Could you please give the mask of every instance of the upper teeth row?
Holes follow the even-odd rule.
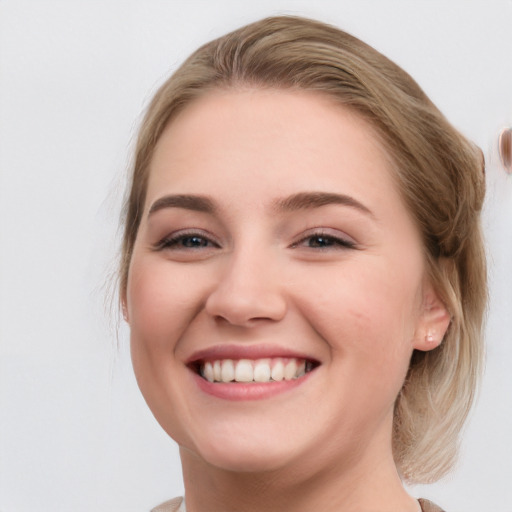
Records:
[[[290,380],[303,376],[306,372],[306,364],[305,360],[293,358],[274,358],[272,359],[265,359],[253,360],[243,359],[235,361],[230,359],[210,361],[206,362],[201,366],[200,371],[202,376],[211,382],[264,382]]]

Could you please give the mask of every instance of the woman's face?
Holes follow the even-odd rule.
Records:
[[[421,240],[393,182],[390,161],[371,127],[357,115],[318,93],[250,89],[211,92],[190,105],[175,118],[160,138],[151,163],[146,202],[131,261],[126,299],[134,370],[143,395],[161,426],[189,453],[213,466],[239,471],[260,471],[301,464],[311,467],[365,455],[390,454],[393,405],[403,383],[413,348],[424,349],[429,314],[435,297],[425,278]]]

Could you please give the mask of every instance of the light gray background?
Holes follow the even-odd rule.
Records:
[[[128,357],[126,328],[121,327],[116,348],[116,333],[104,311],[104,298],[118,243],[117,222],[124,173],[141,112],[158,85],[199,44],[257,18],[277,13],[302,14],[331,22],[366,40],[408,70],[457,127],[479,144],[486,153],[488,189],[485,224],[490,260],[491,300],[487,333],[488,361],[480,399],[466,431],[460,464],[452,476],[428,488],[413,488],[412,492],[438,501],[449,512],[512,511],[509,494],[512,464],[512,179],[500,166],[496,146],[499,129],[512,123],[512,0],[383,1],[309,1],[261,0],[257,2],[225,1],[35,1],[0,0],[0,442],[0,508],[1,512],[50,511],[142,511],[183,491],[177,450],[153,419],[137,391]]]

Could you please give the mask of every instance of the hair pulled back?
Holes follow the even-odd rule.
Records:
[[[124,215],[124,233],[120,274],[120,296],[125,297],[130,261],[145,201],[150,162],[156,145],[164,129],[180,111],[196,98],[213,89],[245,87],[309,90],[325,94],[357,112],[372,124],[383,141],[393,164],[397,186],[422,235],[427,269],[434,287],[452,316],[451,324],[440,347],[428,352],[414,352],[406,380],[395,404],[393,442],[395,462],[403,477],[410,482],[427,482],[437,480],[449,470],[457,453],[459,433],[472,404],[482,365],[482,325],[487,296],[485,255],[480,224],[480,216],[485,188],[483,157],[481,151],[452,127],[411,77],[399,67],[367,44],[336,28],[316,21],[294,17],[273,17],[253,23],[204,45],[191,55],[161,87],[150,104],[140,129]]]

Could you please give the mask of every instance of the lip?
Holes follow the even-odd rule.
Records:
[[[263,344],[257,345],[235,345],[223,344],[214,346],[194,352],[186,362],[196,384],[203,393],[222,399],[236,401],[266,399],[290,391],[307,382],[320,364],[318,360],[307,354],[281,347]],[[316,366],[313,370],[296,379],[262,383],[254,382],[249,383],[235,382],[228,383],[210,382],[199,375],[197,368],[201,362],[228,359],[236,360],[245,359],[255,360],[268,358],[295,358],[313,362]]]
[[[254,383],[239,383],[235,382],[229,383],[212,383],[203,378],[192,370],[191,371],[195,382],[201,391],[207,394],[224,400],[239,401],[258,400],[267,399],[294,389],[306,382],[311,376],[314,370],[296,379],[285,381],[262,383],[252,382]]]
[[[217,345],[201,350],[195,352],[186,360],[185,364],[190,366],[202,362],[224,359],[231,359],[235,360],[246,359],[257,360],[255,359],[276,358],[280,357],[288,358],[304,359],[319,364],[318,360],[310,355],[282,347],[267,345],[235,345],[224,344]]]

